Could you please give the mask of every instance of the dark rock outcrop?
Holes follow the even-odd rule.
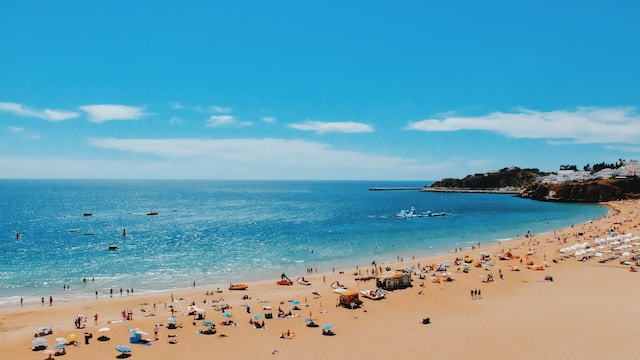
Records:
[[[522,169],[515,167],[501,169],[499,172],[492,172],[469,175],[462,179],[445,178],[430,185],[430,187],[435,188],[466,189],[488,189],[511,188],[519,188],[523,189],[532,184],[541,176],[548,175],[536,169]]]
[[[548,183],[535,182],[531,184],[518,195],[521,197],[544,201],[573,202],[580,202],[591,203],[609,201],[630,198],[640,198],[640,178],[625,178],[623,179],[614,179],[582,181],[563,183],[556,183],[552,184]]]

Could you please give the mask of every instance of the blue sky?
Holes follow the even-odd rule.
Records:
[[[0,14],[0,178],[305,179],[360,180],[437,180],[516,165],[554,171],[562,164],[582,164],[640,158],[640,49],[638,45],[640,3],[593,1],[404,1],[397,4],[385,1],[121,1],[93,2],[87,1],[5,1]]]

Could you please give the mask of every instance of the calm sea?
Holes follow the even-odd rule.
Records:
[[[368,191],[372,187],[421,187],[429,182],[321,181],[170,181],[0,180],[0,306],[19,303],[20,296],[28,303],[39,303],[41,297],[53,296],[57,299],[93,298],[97,290],[100,296],[108,296],[109,288],[149,292],[191,287],[193,280],[200,287],[226,287],[231,282],[272,279],[277,280],[284,270],[292,277],[305,274],[308,268],[329,271],[350,266],[393,261],[400,257],[420,256],[449,252],[456,248],[534,233],[541,233],[604,216],[608,209],[597,205],[546,203],[516,198],[510,195],[483,194],[427,193],[416,191]],[[413,206],[420,213],[447,213],[443,216],[398,219],[396,214]],[[118,250],[110,251],[108,246],[117,246]]]

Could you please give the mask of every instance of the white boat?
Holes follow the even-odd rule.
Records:
[[[394,216],[397,218],[410,218],[421,217],[422,215],[417,213],[415,207],[412,206],[409,210],[403,209],[398,213]]]
[[[361,290],[360,292],[363,297],[373,300],[378,300],[382,299],[386,297],[386,294],[379,288],[375,289],[371,289]]]
[[[300,276],[296,279],[299,284],[304,285],[311,285],[311,282],[307,280],[302,276]]]

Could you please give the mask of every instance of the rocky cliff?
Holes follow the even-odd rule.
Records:
[[[526,187],[519,195],[520,197],[534,199],[534,200],[568,202],[586,202],[590,203],[616,200],[628,198],[640,198],[640,178],[626,178],[622,179],[613,179],[558,183],[553,184],[547,183],[535,182]]]
[[[522,169],[515,167],[503,168],[499,171],[469,175],[462,179],[446,178],[435,182],[429,187],[436,188],[463,189],[488,189],[511,188],[516,188],[523,189],[536,181],[541,176],[547,175],[536,169]]]

